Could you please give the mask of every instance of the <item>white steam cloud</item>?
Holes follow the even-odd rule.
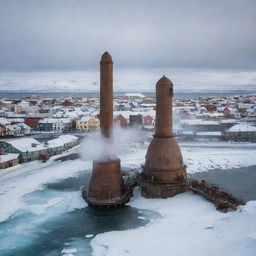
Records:
[[[113,131],[113,139],[107,139],[103,137],[98,133],[92,133],[89,137],[85,138],[81,145],[80,152],[81,157],[85,160],[96,160],[104,162],[104,161],[113,160],[117,158],[121,154],[134,151],[138,147],[139,143],[144,143],[144,138],[143,133],[140,129],[132,128],[127,129],[125,128],[121,128],[120,125],[115,125]]]

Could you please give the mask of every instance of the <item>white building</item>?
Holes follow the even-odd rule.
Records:
[[[46,118],[44,119],[39,121],[39,130],[42,131],[52,131],[57,132],[66,130],[70,130],[72,127],[72,123],[70,119],[68,118]]]

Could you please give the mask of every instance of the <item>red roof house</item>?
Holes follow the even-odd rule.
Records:
[[[74,103],[68,100],[66,100],[62,102],[62,105],[65,106],[70,106],[74,105]]]
[[[120,114],[119,116],[118,114],[118,116],[114,118],[114,122],[119,123],[121,127],[124,127],[128,125],[128,121],[124,116]]]
[[[148,115],[149,116],[145,116],[143,119],[143,122],[145,126],[153,126],[155,122],[154,123],[154,118],[153,117]]]
[[[42,118],[36,117],[29,117],[31,118],[26,118],[25,122],[24,123],[29,126],[34,130],[36,130],[38,128],[38,124],[41,119],[42,121]]]

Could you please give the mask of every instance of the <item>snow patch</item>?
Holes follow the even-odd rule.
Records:
[[[202,172],[215,169],[227,169],[238,168],[256,165],[256,148],[252,149],[251,147],[246,147],[246,145],[240,145],[240,147],[235,147],[231,146],[226,148],[216,147],[203,147],[201,148],[199,144],[198,147],[190,148],[182,147],[181,144],[181,149],[184,161],[187,167],[187,172],[190,173]]]
[[[61,197],[57,198],[50,199],[46,204],[43,205],[41,204],[34,205],[30,205],[30,211],[35,214],[40,214],[44,213],[47,208],[54,206],[61,202],[64,199]]]
[[[252,166],[256,165],[256,144],[251,144],[243,143],[239,144],[223,143],[211,143],[213,142],[202,143],[192,142],[188,145],[183,143],[179,143],[182,152],[184,163],[187,168],[187,172],[190,173],[202,172],[211,170],[216,169],[228,169],[245,167]],[[140,148],[135,152],[131,152],[120,156],[122,163],[123,167],[135,168],[139,168],[145,161],[145,156],[148,148],[144,148]]]
[[[226,256],[230,255],[241,256],[254,256],[256,247],[255,233],[256,225],[256,202],[250,202],[245,206],[241,207],[235,212],[231,212],[226,214],[216,211],[213,205],[198,196],[191,193],[187,192],[168,199],[145,199],[137,194],[131,204],[131,206],[154,211],[162,215],[162,218],[143,227],[132,230],[109,232],[97,235],[91,242],[93,250],[93,256],[117,256],[128,255],[135,256],[139,255],[152,256],[158,255],[167,256],[171,254],[176,256],[193,255]]]
[[[87,238],[91,238],[95,235],[91,234],[88,234],[84,236]]]
[[[61,253],[64,254],[70,254],[78,252],[77,251],[77,249],[75,248],[67,248],[69,249],[66,248],[64,249],[63,249]]]
[[[18,175],[8,179],[4,179],[0,181],[0,205],[4,205],[3,206],[0,213],[0,222],[5,220],[17,211],[22,208],[26,208],[26,204],[22,201],[22,197],[27,194],[39,188],[45,183],[55,179],[59,179],[68,177],[72,176],[81,171],[87,169],[91,168],[91,163],[83,161],[80,159],[75,160],[62,162],[55,162],[50,165],[46,165],[45,167],[42,167],[41,163],[37,163],[37,165],[33,165],[34,169],[28,172],[27,173],[25,169],[23,174],[20,170]],[[40,212],[39,208],[33,210]],[[47,204],[45,207],[49,207]],[[13,203],[6,203],[11,202]],[[38,168],[35,167],[38,166]]]

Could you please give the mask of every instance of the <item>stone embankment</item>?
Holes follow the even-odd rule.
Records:
[[[218,186],[214,184],[210,184],[207,182],[203,180],[199,180],[191,179],[193,180],[188,180],[188,189],[192,191],[197,194],[201,195],[203,197],[207,200],[211,202],[215,205],[217,210],[224,212],[232,211],[236,210],[239,205],[244,205],[245,203],[244,201],[236,197],[229,192],[219,188]]]

